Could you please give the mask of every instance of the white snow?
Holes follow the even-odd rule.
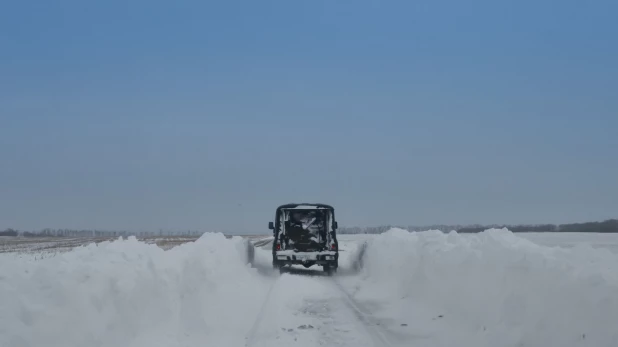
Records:
[[[553,247],[570,248],[580,246],[589,246],[598,249],[607,249],[615,253],[618,253],[618,233],[583,233],[579,232],[567,233],[528,232],[526,233],[518,233],[517,235],[522,238],[526,239],[538,244]]]
[[[244,248],[241,238],[227,239],[222,234],[206,234],[194,243],[183,244],[168,251],[138,241],[134,238],[79,247],[70,252],[36,262],[25,262],[21,259],[7,255],[1,256],[0,281],[0,346],[20,347],[125,346],[203,346],[244,345],[244,335],[238,331],[249,330],[268,287],[268,280],[243,262]]]
[[[327,209],[326,207],[307,204],[309,205],[300,205],[293,207],[285,207],[284,210],[301,210],[320,209]]]
[[[492,230],[472,235],[445,234],[437,231],[414,233],[395,229],[381,235],[339,235],[340,269],[335,278],[326,277],[320,267],[290,269],[291,273],[272,272],[270,246],[255,248],[256,268],[250,268],[245,258],[244,240],[239,237],[227,239],[222,234],[206,234],[196,241],[165,250],[132,238],[78,247],[52,257],[37,260],[10,253],[0,255],[0,347],[65,347],[246,346],[388,346],[432,346],[484,347],[505,346],[616,347],[618,343],[618,255],[603,246],[611,240],[589,235],[513,234],[506,230]],[[354,271],[363,242],[367,242],[360,272]],[[546,245],[530,242],[535,237]]]
[[[413,343],[417,346],[618,346],[618,331],[615,327],[618,320],[618,256],[607,250],[581,245],[570,249],[543,247],[517,236],[506,230],[490,230],[474,235],[445,234],[438,231],[415,233],[395,229],[369,240],[364,259],[364,268],[359,276],[345,280],[347,287],[355,291],[357,300],[379,303],[374,313],[378,317],[407,323],[414,336],[424,336]]]

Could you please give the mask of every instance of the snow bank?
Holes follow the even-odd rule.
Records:
[[[138,241],[134,238],[84,246],[52,258],[29,262],[17,257],[2,256],[0,271],[0,346],[23,347],[54,346],[63,347],[80,346],[178,346],[197,345],[201,346],[244,345],[244,334],[253,322],[268,288],[267,281],[245,262],[245,242],[239,237],[227,240],[222,234],[206,234],[195,242],[180,245],[168,251]]]
[[[535,244],[519,237],[507,230],[490,230],[474,235],[445,234],[438,231],[411,233],[397,228],[368,241],[360,281],[356,284],[357,298],[361,300],[381,300],[391,304],[381,313],[392,318],[409,316],[410,312],[426,312],[428,324],[422,329],[439,331],[450,325],[459,327],[459,331],[451,331],[450,340],[443,338],[444,345],[479,346],[618,346],[618,255],[588,246],[577,246],[571,249],[551,248]]]
[[[558,246],[564,248],[569,248],[582,245],[588,245],[594,248],[611,250],[614,253],[618,254],[618,233],[599,233],[577,232],[547,233],[549,232],[528,232],[517,234],[517,235],[523,238],[531,241],[537,244],[549,246]]]

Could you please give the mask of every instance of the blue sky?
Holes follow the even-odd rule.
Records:
[[[359,1],[233,1],[217,2],[107,1],[103,2],[59,1],[4,2],[0,9],[0,228],[98,228],[140,230],[177,229],[263,232],[277,205],[294,201],[328,202],[336,207],[341,225],[461,223],[556,223],[614,218],[618,209],[618,29],[616,1]]]

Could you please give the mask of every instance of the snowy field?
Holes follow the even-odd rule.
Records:
[[[518,233],[517,235],[538,244],[551,247],[557,247],[570,248],[578,246],[589,246],[595,248],[600,248],[607,249],[615,253],[618,253],[618,234],[603,234],[597,233],[593,234],[587,233],[563,233],[559,234],[547,233]]]
[[[319,267],[296,267],[283,273],[273,272],[270,262],[269,244],[256,238],[255,262],[252,267],[246,255],[246,239],[241,237],[227,238],[220,234],[207,234],[194,242],[176,242],[173,247],[163,247],[151,240],[124,239],[57,246],[62,250],[46,257],[35,257],[47,249],[34,247],[8,250],[0,255],[0,346],[15,347],[55,346],[62,347],[118,346],[137,347],[174,346],[359,346],[455,346],[459,347],[534,346],[618,346],[618,235],[560,234],[513,234],[505,230],[491,230],[478,234],[457,235],[429,231],[415,234],[395,229],[381,235],[340,235],[340,269],[334,277],[326,277]]]
[[[93,243],[112,242],[119,238],[103,237],[94,237],[90,238],[84,237],[10,237],[0,236],[0,253],[17,253],[23,256],[30,256],[39,259],[46,258],[69,251],[77,247],[84,246]],[[138,238],[139,241],[149,244],[154,244],[165,250],[167,250],[184,243],[195,241],[198,237],[188,236],[170,236],[166,237],[156,237]],[[251,239],[257,239],[264,238],[264,236],[257,236],[253,235],[244,237]]]

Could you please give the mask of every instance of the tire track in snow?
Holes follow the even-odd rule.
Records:
[[[265,298],[263,303],[253,324],[246,336],[246,340],[245,347],[249,347],[255,345],[255,339],[257,331],[259,330],[260,324],[263,320],[266,310],[270,302],[273,290],[279,281],[280,280],[276,280],[270,287]]]
[[[358,320],[372,340],[374,345],[377,347],[390,347],[394,345],[388,337],[387,333],[377,324],[372,321],[372,315],[358,303],[356,301],[343,287],[337,280],[333,278],[332,282],[342,295],[345,305],[353,314]]]
[[[325,285],[327,289],[324,298],[325,302],[330,302],[329,307],[334,310],[331,317],[337,319],[338,325],[352,324],[354,328],[338,336],[348,342],[337,341],[337,336],[332,334],[346,330],[338,330],[337,325],[328,334],[333,341],[328,342],[340,346],[356,345],[361,346],[390,347],[396,346],[389,335],[369,311],[354,299],[335,278],[319,277],[310,277],[314,280]],[[273,300],[280,290],[289,289],[285,287],[294,282],[286,282],[284,278],[280,277],[273,282],[268,291],[253,324],[245,337],[245,347],[260,346],[270,344],[279,345],[285,342],[274,335],[266,337],[265,333],[275,321],[270,320],[273,313],[278,311],[283,303]],[[298,342],[304,345],[323,345],[324,342],[314,341],[308,341],[299,336]],[[300,300],[306,299],[301,290],[298,294]],[[289,274],[295,277],[306,278],[305,275],[295,274]],[[354,334],[345,338],[348,333]],[[290,319],[295,314],[291,312]],[[309,302],[315,299],[310,298]],[[276,321],[282,322],[278,318]]]

